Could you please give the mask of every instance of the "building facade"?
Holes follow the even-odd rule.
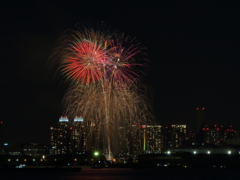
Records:
[[[218,125],[214,125],[208,126],[210,125],[205,125],[203,129],[202,128],[203,136],[203,141],[204,145],[213,145],[220,146],[224,140],[237,139],[238,139],[238,135],[236,130],[233,129],[232,125],[228,126]]]
[[[98,147],[94,146],[98,143],[95,142],[98,141],[98,136],[97,129],[95,130],[94,128],[95,126],[91,124],[89,126],[83,123],[83,118],[81,117],[75,117],[71,122],[68,117],[62,115],[59,119],[58,125],[55,129],[55,127],[51,127],[50,130],[50,140],[52,148],[50,151],[51,156],[52,155],[63,154],[81,154],[82,152],[94,150]],[[88,133],[90,129],[93,131],[90,135]],[[89,136],[86,135],[88,134]]]
[[[178,148],[184,146],[185,146],[186,143],[188,139],[186,131],[187,131],[187,127],[185,123],[184,125],[171,125],[169,128],[168,125],[165,129],[165,148],[169,149],[174,148]]]
[[[143,152],[148,153],[161,153],[161,149],[163,148],[163,142],[162,144],[163,137],[162,139],[161,125],[142,125],[141,131],[143,139]]]
[[[159,125],[140,125],[142,126],[136,125],[131,125],[133,126],[125,129],[122,127],[120,127],[121,136],[120,147],[120,154],[126,156],[130,156],[128,155],[135,156],[144,153],[161,153],[161,149],[163,148],[163,142],[162,144],[163,139],[162,135],[161,126]]]

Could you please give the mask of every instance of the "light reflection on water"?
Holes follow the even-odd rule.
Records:
[[[145,179],[149,180],[154,179],[158,179],[158,180],[162,179],[167,180],[165,179],[188,180],[200,180],[204,179],[205,180],[222,179],[226,180],[227,179],[237,179],[239,171],[238,169],[223,169],[225,170],[219,169],[153,169],[155,170],[147,169],[140,169],[136,170],[130,169],[109,169],[82,169],[81,172],[13,172],[15,173],[7,172],[0,172],[0,180],[18,180],[16,179],[30,180],[78,180],[76,179],[83,180],[102,180],[102,179],[106,180],[135,179],[142,180],[140,179]]]

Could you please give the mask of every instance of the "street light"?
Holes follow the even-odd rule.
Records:
[[[94,151],[94,156],[98,156],[99,154],[100,153],[96,151],[95,153]]]

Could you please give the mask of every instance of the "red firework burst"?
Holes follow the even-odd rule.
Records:
[[[62,37],[60,45],[52,56],[59,62],[59,59],[61,59],[60,68],[63,74],[67,75],[68,79],[71,79],[82,84],[94,84],[100,81],[110,85],[111,84],[114,86],[129,85],[138,81],[140,77],[139,72],[143,70],[135,66],[146,66],[137,61],[143,58],[138,59],[141,54],[138,44],[134,39],[126,38],[122,35],[118,34],[111,34],[111,32],[102,30],[98,31],[91,28],[87,29],[82,28],[78,31],[66,31],[72,34],[67,34]]]
[[[64,62],[63,65],[63,71],[71,78],[75,80],[84,84],[96,83],[98,81],[103,77],[103,71],[102,73],[103,64],[104,64],[106,60],[105,51],[101,46],[96,44],[96,43],[85,40],[83,41],[79,41],[72,44],[70,49],[71,53],[70,52],[71,56],[67,57]]]

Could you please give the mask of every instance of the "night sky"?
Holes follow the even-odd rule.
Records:
[[[131,0],[127,1],[121,0],[103,1],[43,1],[39,0],[25,1],[4,0],[0,2],[1,44],[0,56],[1,60],[0,82],[1,86],[1,120],[4,124],[5,141],[11,143],[30,142],[49,143],[49,127],[57,125],[58,119],[61,115],[61,101],[67,88],[63,77],[54,77],[55,71],[48,67],[47,61],[60,36],[68,29],[73,29],[76,23],[91,21],[102,21],[132,37],[136,38],[147,50],[149,62],[149,69],[144,78],[144,83],[150,85],[154,91],[154,102],[153,107],[157,121],[162,125],[187,123],[188,130],[194,129],[194,122],[196,118],[195,107],[205,107],[205,119],[207,124],[232,125],[235,129],[240,130],[239,100],[240,86],[239,65],[240,35],[240,1],[223,0],[213,1],[194,0],[182,1]]]

